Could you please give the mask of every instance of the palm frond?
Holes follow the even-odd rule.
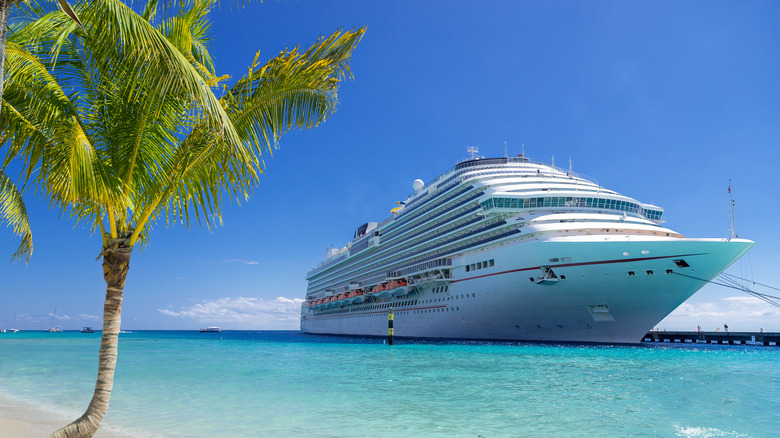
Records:
[[[5,222],[13,229],[14,233],[21,237],[20,244],[14,252],[12,258],[14,260],[24,257],[26,263],[32,254],[33,250],[32,234],[29,222],[27,211],[21,195],[11,180],[4,172],[0,170],[0,224]]]
[[[349,72],[350,54],[364,33],[362,28],[354,31],[338,32],[319,41],[303,54],[295,50],[284,52],[261,67],[254,64],[247,75],[239,81],[221,100],[244,143],[258,159],[246,161],[245,152],[228,141],[220,134],[208,129],[208,122],[202,119],[177,149],[168,172],[170,176],[161,195],[166,201],[160,204],[156,214],[170,223],[177,222],[188,225],[192,217],[210,227],[221,220],[220,205],[225,194],[230,194],[230,198],[239,202],[249,197],[262,171],[259,159],[264,151],[271,152],[279,137],[289,130],[310,128],[327,119],[336,109],[338,84]]]
[[[44,149],[54,136],[53,131],[61,119],[74,117],[77,113],[71,102],[55,79],[47,70],[40,60],[16,43],[8,42],[6,46],[6,71],[3,110],[0,114],[0,127],[4,140],[11,140],[9,151],[5,163],[18,154],[23,156],[30,165],[24,167],[28,170],[25,179],[29,177],[35,164],[43,155]]]
[[[282,53],[262,67],[253,66],[250,71],[221,99],[242,138],[252,144],[256,154],[261,156],[264,150],[270,153],[279,137],[290,129],[310,129],[326,119],[336,110],[338,83],[346,77],[351,77],[349,62],[352,52],[364,34],[365,29],[361,28],[353,31],[335,32],[330,36],[322,39],[302,54],[296,49]]]
[[[82,21],[86,24],[90,38],[88,44],[96,65],[101,71],[116,71],[123,83],[134,85],[133,92],[128,98],[136,102],[142,94],[163,96],[169,93],[176,95],[186,94],[192,97],[210,117],[212,129],[223,131],[225,136],[235,142],[240,142],[239,138],[229,122],[229,118],[209,87],[205,86],[205,80],[197,70],[175,46],[147,21],[118,0],[93,0],[88,2],[88,6],[81,11]]]

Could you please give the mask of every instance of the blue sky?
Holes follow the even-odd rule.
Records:
[[[298,327],[299,301],[305,296],[305,273],[324,258],[326,247],[345,245],[359,223],[387,218],[396,201],[406,198],[416,177],[428,181],[467,156],[466,146],[476,146],[485,157],[520,153],[567,168],[570,157],[576,172],[594,177],[603,186],[665,209],[665,225],[689,237],[725,237],[729,236],[728,185],[732,178],[738,235],[756,241],[758,246],[727,272],[779,287],[779,233],[780,91],[780,2],[558,1],[268,1],[232,11],[227,1],[214,16],[213,53],[218,73],[241,77],[259,49],[263,60],[275,56],[282,49],[309,45],[338,28],[368,27],[352,59],[355,80],[343,83],[339,93],[340,108],[326,123],[310,131],[291,133],[283,137],[252,200],[239,206],[234,204],[223,209],[223,226],[211,232],[196,225],[189,230],[157,223],[146,248],[134,253],[125,289],[123,329],[194,329],[211,324],[228,329],[294,329]],[[36,248],[30,263],[0,263],[0,328],[10,328],[15,311],[17,329],[48,329],[55,304],[60,328],[100,327],[105,285],[99,260],[100,239],[87,228],[60,217],[31,193],[26,194]],[[733,330],[780,330],[780,311],[735,290],[708,285],[657,326],[662,329],[711,330],[725,323]],[[17,239],[7,229],[0,232],[0,245],[9,257]],[[757,288],[761,292],[780,295],[776,290]]]

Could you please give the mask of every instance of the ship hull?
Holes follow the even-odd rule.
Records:
[[[452,278],[417,284],[405,295],[378,299],[362,305],[336,305],[324,310],[303,309],[301,330],[308,333],[371,336],[386,336],[388,331],[388,311],[394,309],[394,336],[416,338],[483,339],[560,342],[636,343],[661,320],[755,245],[750,240],[688,239],[639,239],[635,236],[614,235],[610,236],[576,236],[508,242],[468,253],[453,255]],[[474,270],[482,261],[485,266]]]

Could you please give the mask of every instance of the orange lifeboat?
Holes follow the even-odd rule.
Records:
[[[394,280],[391,280],[387,286],[387,290],[394,289],[398,287],[402,287],[407,285],[407,281],[404,279],[398,279]]]

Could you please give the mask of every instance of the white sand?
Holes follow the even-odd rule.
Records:
[[[0,437],[27,438],[41,438],[72,422],[75,418],[68,418],[56,413],[45,410],[36,406],[19,401],[0,394]],[[94,437],[107,438],[132,438],[132,436],[101,427]]]

